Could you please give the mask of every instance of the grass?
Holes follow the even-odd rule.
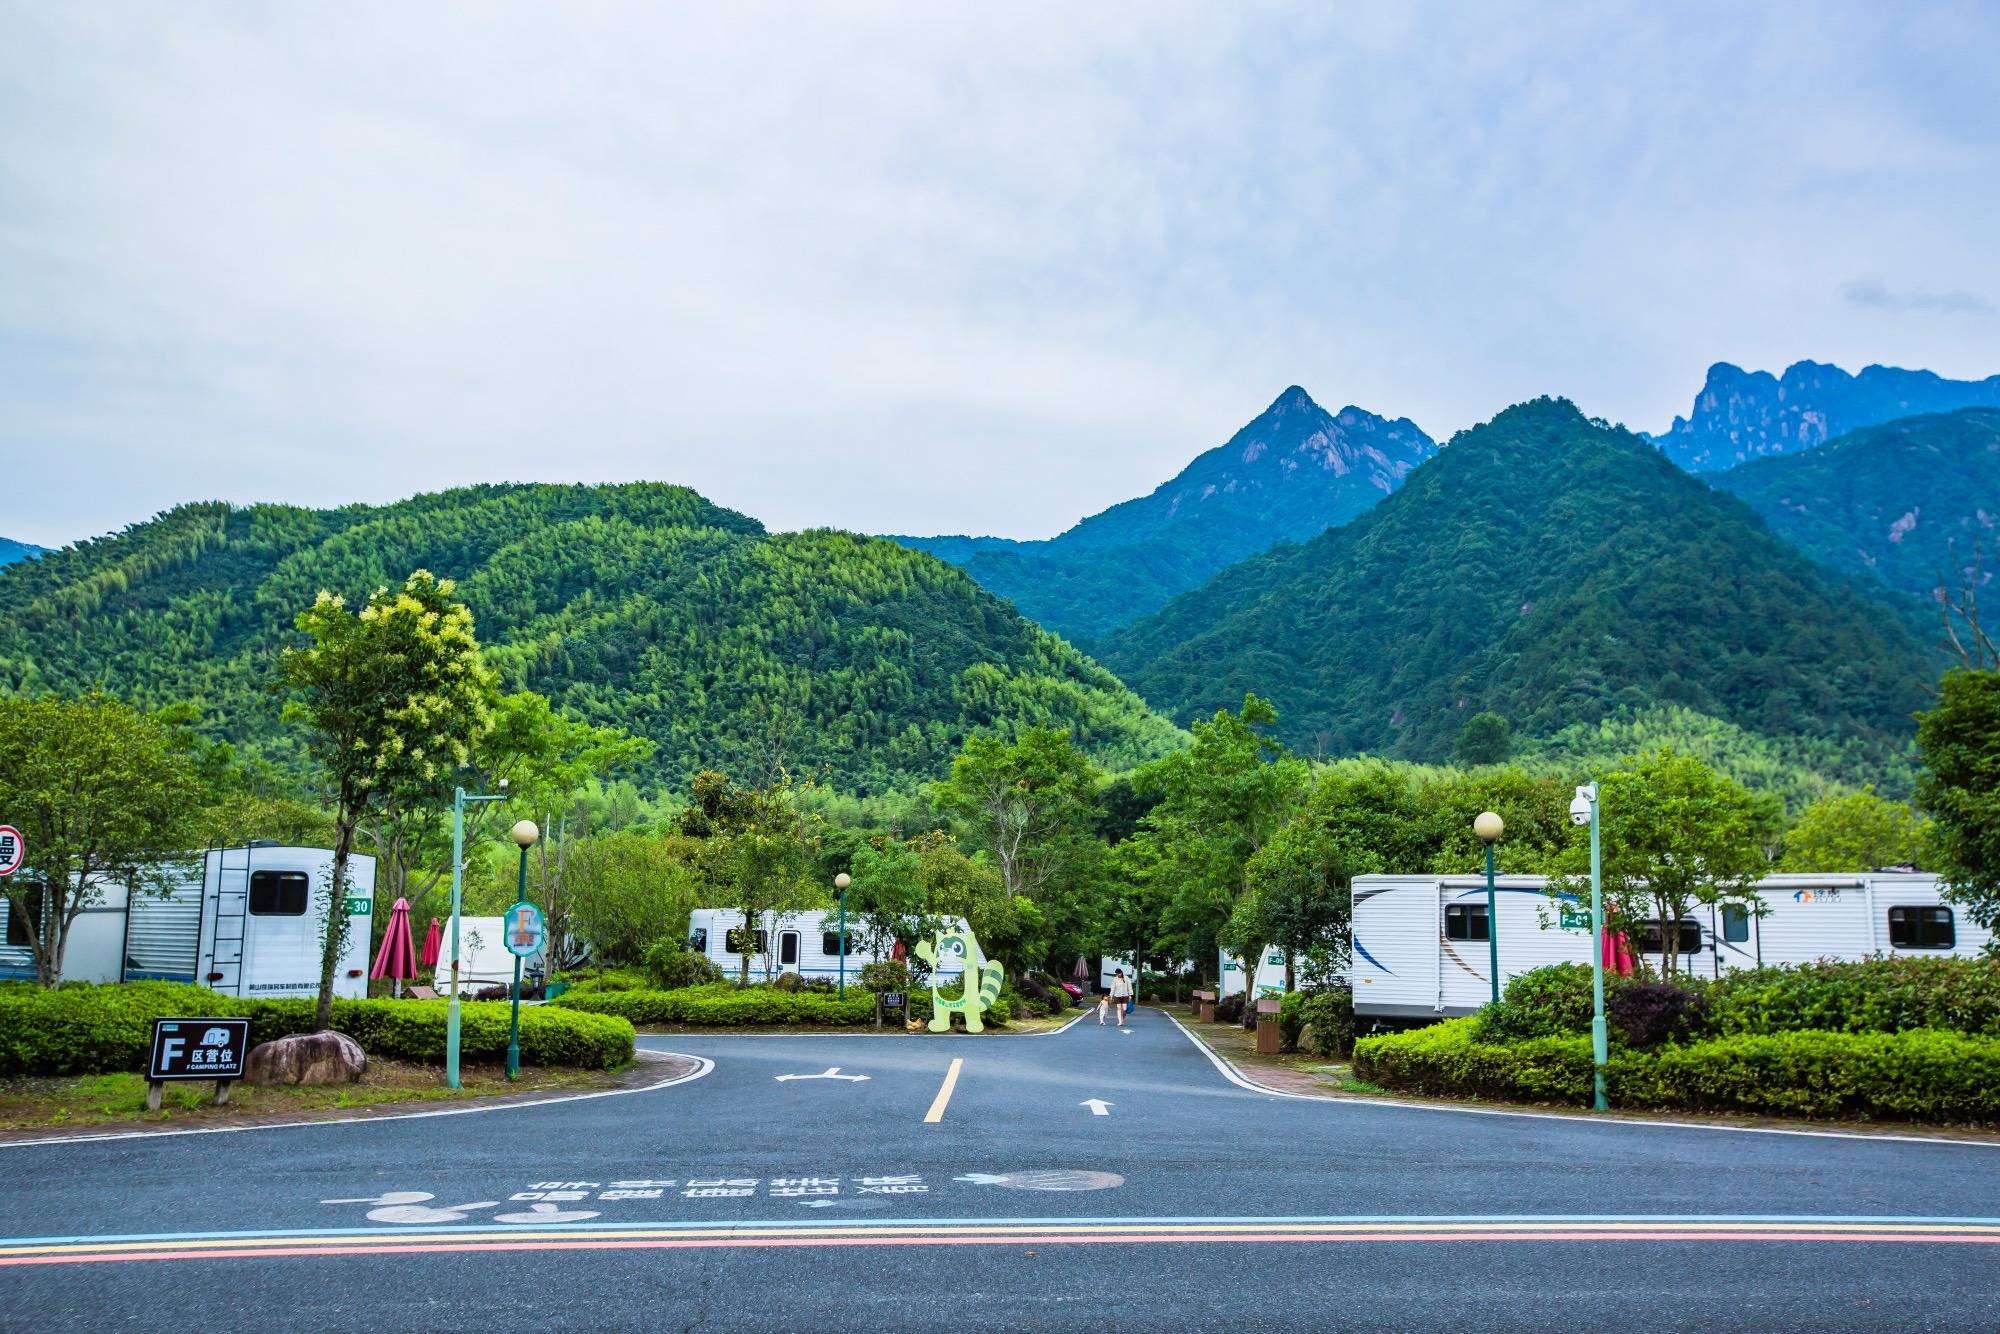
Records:
[[[446,1088],[441,1069],[370,1057],[365,1078],[358,1084],[308,1087],[232,1084],[229,1104],[214,1106],[214,1084],[208,1081],[167,1083],[158,1113],[146,1109],[147,1083],[142,1075],[129,1073],[60,1077],[21,1077],[0,1081],[0,1131],[268,1121],[392,1104],[475,1098],[518,1092],[609,1087],[619,1082],[619,1072],[526,1068],[517,1082],[507,1082],[502,1066],[466,1066],[458,1090]]]

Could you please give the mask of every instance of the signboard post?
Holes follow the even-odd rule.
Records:
[[[906,993],[897,991],[876,993],[876,1025],[878,1029],[882,1027],[884,1012],[891,1009],[900,1011],[904,1022],[908,1022],[908,999]]]
[[[25,841],[19,830],[9,825],[0,825],[0,877],[10,876],[19,870],[25,859]]]
[[[546,932],[545,922],[539,908],[524,900],[520,900],[509,907],[503,918],[503,938],[506,948],[515,956],[510,1035],[507,1057],[507,1074],[509,1079],[518,1078],[520,1058],[519,1029],[520,987],[522,960],[540,951],[544,943]],[[525,869],[525,847],[522,864]]]
[[[250,1021],[246,1018],[183,1017],[154,1019],[147,1076],[149,1084],[147,1109],[159,1110],[165,1081],[214,1080],[216,1087],[215,1104],[227,1104],[230,1081],[242,1078],[247,1054]]]

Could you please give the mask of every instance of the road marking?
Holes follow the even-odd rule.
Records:
[[[694,1070],[650,1085],[534,1099],[487,1106],[471,1106],[381,1115],[354,1115],[311,1121],[272,1124],[226,1125],[163,1130],[143,1130],[16,1140],[0,1140],[0,1150],[56,1146],[126,1140],[383,1123],[402,1120],[493,1113],[588,1100],[660,1091],[706,1077],[714,1070],[714,1061],[706,1057],[636,1048],[638,1054],[656,1057],[678,1057],[696,1062]]]
[[[1089,1108],[1094,1116],[1108,1116],[1110,1106],[1115,1105],[1104,1100],[1092,1098],[1084,1101],[1079,1104]]]
[[[963,1063],[963,1057],[953,1057],[939,1090],[923,1121],[928,1124],[941,1122],[945,1111],[956,1085]]]
[[[1623,1116],[1593,1116],[1585,1112],[1569,1113],[1525,1111],[1432,1104],[1394,1099],[1341,1094],[1321,1095],[1292,1092],[1254,1083],[1171,1013],[1166,1016],[1202,1052],[1229,1083],[1262,1096],[1346,1106],[1362,1106],[1449,1114],[1553,1120],[1581,1126],[1665,1128],[1733,1133],[1810,1137],[1984,1149],[2000,1148],[2000,1140],[1976,1140],[1931,1136],[1865,1133],[1861,1132],[1725,1125]]]
[[[825,1072],[817,1074],[786,1074],[773,1077],[778,1082],[827,1079],[854,1082],[862,1082],[871,1079],[869,1075],[844,1075],[840,1073],[840,1067],[828,1067]]]

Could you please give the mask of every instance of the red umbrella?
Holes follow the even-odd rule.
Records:
[[[440,922],[434,916],[430,922],[422,949],[421,958],[422,965],[426,968],[435,968],[441,953],[442,937]]]
[[[1073,971],[1073,976],[1079,980],[1087,979],[1089,975],[1089,969],[1086,957],[1080,953]]]
[[[413,978],[417,975],[417,965],[409,916],[408,899],[399,897],[392,906],[392,912],[370,974],[374,978],[391,978],[397,982],[396,990],[400,995],[400,981]]]

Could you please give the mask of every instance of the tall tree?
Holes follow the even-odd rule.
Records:
[[[11,916],[24,923],[38,982],[53,987],[61,978],[70,930],[79,914],[100,901],[106,881],[126,884],[133,895],[162,892],[179,881],[177,862],[195,842],[203,786],[174,727],[96,692],[79,699],[0,699],[0,821],[19,827],[25,843],[25,863],[4,885]]]
[[[706,903],[740,911],[744,924],[734,944],[739,956],[739,984],[747,984],[755,934],[764,915],[823,906],[830,888],[815,877],[820,830],[818,817],[801,810],[796,785],[782,776],[761,787],[741,788],[717,772],[702,771],[693,780],[690,803],[677,820],[682,833],[705,841],[696,859]]]
[[[1094,851],[1096,772],[1089,759],[1075,748],[1068,733],[1058,728],[1026,728],[1012,744],[986,733],[970,738],[953,764],[950,777],[934,790],[939,809],[964,821],[970,840],[993,857],[1008,897],[1041,898],[1051,887],[1060,889]]]
[[[308,749],[321,771],[334,813],[334,847],[329,891],[323,910],[321,975],[315,1023],[322,1030],[330,1023],[334,976],[350,923],[343,904],[356,831],[364,820],[415,792],[429,792],[473,763],[474,751],[489,728],[497,692],[493,673],[483,665],[469,610],[454,597],[453,583],[419,569],[397,590],[378,588],[359,613],[350,612],[340,597],[324,591],[296,620],[312,642],[284,654],[281,680],[294,693],[285,715],[305,728]]]
[[[1778,870],[1801,872],[1864,871],[1919,862],[1926,834],[1926,822],[1908,804],[1883,798],[1870,788],[1863,791],[1823,797],[1805,809],[1784,836],[1784,851]]]
[[[1950,887],[1950,898],[1966,907],[1973,919],[1988,927],[2000,920],[2000,671],[1955,670],[1944,675],[1935,706],[1919,716],[1917,743],[1925,766],[1917,782],[1917,804],[1932,817],[1927,860]]]

